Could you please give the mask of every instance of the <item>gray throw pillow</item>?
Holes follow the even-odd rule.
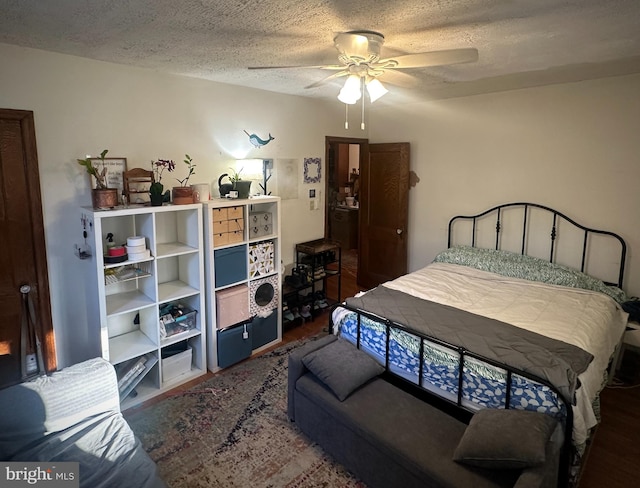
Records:
[[[520,410],[489,409],[487,408],[476,413],[472,418],[454,453],[453,460],[465,464],[484,468],[497,469],[517,469],[544,464],[546,445],[557,424],[556,420],[547,414]]]
[[[339,339],[321,348],[306,355],[302,359],[303,364],[320,380],[331,390],[340,401],[344,401],[353,391],[371,379],[383,372],[384,368],[371,357],[343,339]]]

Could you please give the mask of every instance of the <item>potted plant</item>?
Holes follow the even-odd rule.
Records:
[[[154,171],[154,181],[150,186],[149,190],[151,205],[154,206],[161,206],[164,201],[169,201],[170,195],[168,190],[163,193],[164,189],[164,186],[161,181],[162,175],[165,170],[172,172],[175,167],[175,164],[173,160],[159,159],[151,162],[153,173]]]
[[[193,189],[188,184],[189,179],[195,172],[195,165],[191,157],[187,154],[185,154],[185,158],[183,162],[187,165],[188,173],[186,177],[182,179],[175,178],[181,185],[173,188],[172,192],[174,204],[188,204],[193,203]]]
[[[251,180],[243,180],[240,176],[241,171],[242,173],[243,168],[237,171],[230,167],[231,173],[229,177],[231,181],[233,186],[233,190],[238,192],[238,198],[245,199],[249,197],[250,190],[251,184]]]
[[[112,208],[118,205],[118,189],[107,187],[107,169],[105,165],[105,157],[109,150],[106,149],[101,152],[99,157],[94,159],[100,160],[100,164],[96,166],[90,155],[87,155],[85,159],[77,159],[78,163],[86,168],[87,173],[95,178],[96,185],[92,192],[92,202],[93,208]]]

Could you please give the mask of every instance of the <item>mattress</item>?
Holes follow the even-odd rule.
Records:
[[[576,392],[576,402],[573,408],[574,420],[573,445],[581,445],[586,441],[589,429],[598,423],[592,405],[602,387],[608,363],[623,332],[626,322],[626,315],[617,302],[609,296],[599,292],[512,278],[455,264],[435,262],[422,269],[382,285],[404,293],[494,319],[576,346],[593,355],[593,359],[586,370],[578,377],[580,385]],[[463,377],[463,402],[468,408],[499,407],[504,406],[505,388],[505,371],[475,360],[467,360]],[[442,396],[455,400],[458,385],[457,364],[457,353],[434,344],[424,349],[424,386]],[[540,411],[559,416],[563,414],[561,405],[550,388],[514,374],[510,407]],[[393,331],[390,338],[390,371],[417,383],[419,360],[419,342],[417,338],[403,331]],[[361,346],[383,363],[387,344],[384,326],[363,317],[361,335]],[[355,344],[357,323],[356,315],[343,309],[335,309],[333,320],[338,332]]]

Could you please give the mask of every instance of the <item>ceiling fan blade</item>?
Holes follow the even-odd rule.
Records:
[[[348,75],[350,73],[346,70],[345,70],[338,72],[331,75],[321,80],[310,85],[303,87],[306,89],[314,88],[323,85],[332,80],[336,78]]]
[[[423,53],[405,55],[379,61],[376,65],[383,65],[385,62],[396,61],[398,66],[393,67],[398,69],[413,68],[448,65],[462,63],[473,62],[478,60],[478,51],[474,48],[464,48],[462,49],[457,49],[427,52]]]
[[[343,65],[293,65],[291,66],[266,66],[248,67],[248,69],[253,70],[279,69],[305,69],[303,68],[312,69],[337,70],[342,70],[346,67]]]
[[[418,85],[418,79],[411,75],[402,71],[386,70],[383,75],[380,76],[379,79],[383,84],[388,84],[393,85],[404,88],[412,88]]]

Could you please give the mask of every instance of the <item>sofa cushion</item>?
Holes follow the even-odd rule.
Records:
[[[79,462],[79,488],[166,488],[166,484],[161,480],[157,467],[145,451],[140,441],[135,435],[120,412],[106,412],[101,414],[89,417],[62,431],[43,436],[39,442],[31,444],[13,456],[10,460],[22,462]]]
[[[454,453],[453,459],[458,462],[479,467],[497,469],[521,469],[527,467],[540,465],[545,462],[545,455],[546,445],[557,424],[556,420],[545,414],[520,410],[485,409],[476,413],[471,420]]]
[[[371,357],[355,347],[346,340],[339,339],[322,348],[308,354],[302,358],[303,364],[334,393],[339,400],[343,401],[355,390],[368,381],[384,372],[384,368]]]
[[[112,365],[102,358],[95,358],[67,367],[48,376],[40,376],[28,382],[22,383],[0,391],[0,459],[9,459],[22,448],[46,436],[63,431],[89,417],[106,412],[120,412],[116,373]]]

